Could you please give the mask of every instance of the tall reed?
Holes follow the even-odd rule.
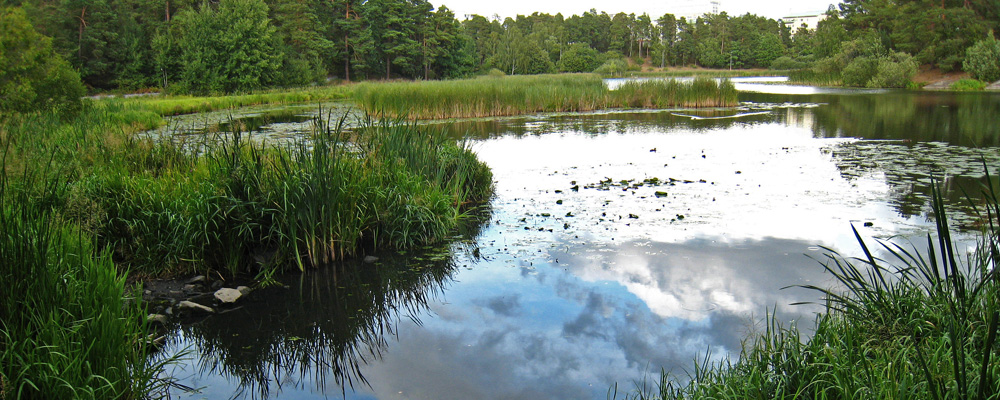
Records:
[[[294,264],[300,269],[348,257],[365,247],[405,247],[442,240],[470,206],[484,201],[491,192],[492,183],[489,171],[471,152],[442,133],[398,121],[389,121],[368,117],[351,133],[323,118],[316,119],[312,136],[292,145],[273,145],[250,140],[252,134],[235,129],[207,146],[204,155],[190,154],[171,159],[169,166],[154,171],[112,170],[80,182],[82,197],[98,203],[96,207],[106,216],[95,230],[102,243],[115,247],[118,259],[140,272],[156,275],[170,275],[216,268],[236,273],[258,263],[266,264],[260,272],[268,273]],[[159,154],[174,155],[177,150],[163,150]],[[155,146],[171,148],[172,144],[162,143]]]
[[[65,188],[60,180],[48,180],[35,170],[29,167],[15,180],[8,177],[6,169],[0,168],[0,280],[5,285],[0,292],[0,398],[21,399],[51,399],[62,398],[85,399],[139,398],[155,390],[161,384],[155,377],[161,365],[148,363],[146,356],[150,347],[142,304],[126,288],[125,279],[113,263],[110,250],[96,250],[89,237],[75,226],[57,217],[58,208],[49,203],[38,201],[38,193],[50,198],[58,197]]]
[[[988,173],[983,204],[972,203],[981,213],[984,224],[977,247],[964,257],[952,240],[940,190],[934,189],[932,202],[937,224],[937,239],[928,234],[926,251],[886,242],[878,243],[890,258],[879,259],[855,230],[864,258],[845,258],[830,250],[823,266],[840,284],[835,288],[805,286],[823,293],[828,310],[817,318],[815,333],[807,339],[795,326],[782,326],[771,314],[766,331],[748,340],[738,361],[697,364],[688,384],[682,384],[664,372],[656,389],[640,388],[629,398],[648,399],[710,398],[715,399],[869,398],[996,399],[1000,394],[1000,363],[996,362],[1000,294],[997,269],[1000,255],[1000,201]]]
[[[693,84],[671,82],[644,81],[629,84],[625,90],[609,90],[600,77],[592,74],[562,74],[556,75],[492,77],[447,81],[367,83],[357,85],[353,97],[369,113],[384,113],[390,116],[423,119],[505,116],[542,112],[589,111],[612,108],[635,107],[680,107],[731,106],[736,104],[736,92],[726,80],[719,86],[714,80],[698,78]]]

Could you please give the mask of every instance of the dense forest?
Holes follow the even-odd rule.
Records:
[[[667,15],[609,14],[595,10],[568,17],[537,13],[502,19],[473,15],[460,22],[446,6],[436,7],[423,0],[0,0],[0,6],[20,6],[39,33],[52,38],[52,48],[71,64],[91,91],[161,87],[173,92],[203,93],[238,92],[264,87],[297,86],[334,79],[442,79],[466,76],[496,69],[506,74],[593,71],[605,64],[631,69],[695,66],[714,68],[802,68],[817,65],[818,70],[843,70],[859,57],[854,69],[871,69],[855,84],[869,83],[881,63],[899,68],[888,73],[904,74],[918,62],[948,71],[962,68],[968,48],[992,35],[1000,20],[1000,2],[981,0],[849,0],[828,11],[828,17],[815,29],[787,26],[780,21],[752,15],[707,14],[694,20]]]

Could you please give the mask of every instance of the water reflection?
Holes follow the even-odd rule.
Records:
[[[177,397],[229,398],[234,397],[267,398],[287,393],[306,392],[335,394],[365,386],[369,383],[362,371],[366,364],[379,359],[396,331],[395,327],[401,316],[417,322],[427,308],[427,302],[435,297],[450,280],[456,268],[447,249],[389,257],[375,264],[347,263],[305,273],[286,280],[287,286],[263,289],[253,293],[238,309],[181,326],[165,352],[169,355],[187,346],[194,346],[196,359],[181,365],[171,375],[186,379],[185,384],[201,390],[194,393],[174,392]]]
[[[809,326],[817,307],[789,305],[818,299],[819,294],[785,286],[831,283],[813,257],[822,257],[818,245],[859,256],[851,225],[865,237],[920,237],[932,227],[926,205],[931,175],[943,178],[948,205],[963,228],[974,228],[975,220],[963,219],[964,193],[975,194],[983,178],[982,165],[998,166],[997,96],[894,92],[876,96],[853,94],[817,95],[743,94],[741,107],[725,109],[636,111],[538,115],[503,119],[452,121],[446,126],[470,140],[470,145],[493,170],[497,182],[491,223],[465,237],[475,243],[441,248],[437,255],[405,255],[376,267],[359,264],[304,275],[287,289],[269,289],[238,310],[180,328],[173,350],[187,343],[196,345],[200,356],[179,373],[187,385],[205,387],[200,397],[217,398],[243,393],[246,397],[404,399],[603,398],[615,382],[625,387],[662,367],[683,378],[695,359],[711,349],[714,359],[736,355],[746,334],[755,330],[764,310],[773,310],[779,319]]]
[[[1000,118],[994,117],[1000,114],[1000,93],[970,93],[936,92],[893,91],[877,95],[864,95],[858,94],[802,96],[758,93],[741,93],[740,101],[757,102],[785,102],[806,101],[826,104],[808,111],[813,114],[813,129],[817,137],[853,137],[869,139],[896,140],[911,142],[946,142],[953,145],[972,147],[1000,147]]]

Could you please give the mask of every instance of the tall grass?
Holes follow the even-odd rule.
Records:
[[[140,97],[130,100],[138,105],[143,109],[151,111],[162,116],[168,116],[212,111],[258,105],[273,104],[292,104],[346,99],[350,94],[350,86],[338,85],[304,88],[271,90],[238,95],[220,96],[201,96],[169,95]]]
[[[141,273],[153,275],[172,275],[220,268],[236,274],[259,262],[265,264],[261,272],[268,274],[293,265],[301,269],[353,256],[366,247],[406,247],[442,240],[470,208],[486,199],[491,192],[492,178],[487,167],[478,161],[470,151],[442,133],[399,121],[389,121],[370,117],[351,133],[323,119],[317,119],[312,136],[292,145],[276,146],[247,139],[252,133],[236,131],[223,135],[202,154],[187,154],[161,168],[146,170],[112,168],[78,183],[80,195],[94,204],[102,217],[94,230],[103,244],[113,246],[117,259]],[[161,154],[178,154],[177,150],[163,150]],[[155,145],[170,148],[170,143]]]
[[[1000,205],[996,189],[990,185],[984,190],[986,202],[977,206],[982,213],[984,227],[975,251],[963,257],[952,241],[940,191],[934,190],[933,201],[937,225],[937,238],[927,235],[927,251],[890,243],[878,243],[889,256],[887,260],[876,258],[866,242],[855,232],[865,257],[859,259],[842,257],[831,250],[823,266],[840,283],[837,289],[807,286],[824,294],[828,311],[818,317],[815,333],[808,339],[794,326],[782,326],[772,315],[765,331],[745,343],[743,353],[737,361],[714,364],[706,362],[696,365],[689,384],[682,384],[663,373],[656,389],[643,388],[632,394],[631,398],[793,399],[907,398],[920,399],[996,399],[1000,394],[1000,363],[996,362],[1000,294],[997,267],[1000,260]]]
[[[571,112],[630,107],[674,107],[729,106],[736,104],[736,91],[727,83],[720,85],[709,79],[696,79],[695,84],[648,82],[635,83],[625,90],[609,90],[599,76],[591,74],[562,74],[556,75],[494,77],[488,76],[471,79],[444,81],[379,83],[358,84],[352,97],[368,112],[385,114],[396,117],[410,117],[422,119],[505,116],[543,112]]]
[[[160,386],[155,376],[160,366],[147,363],[146,355],[149,347],[143,306],[126,288],[124,275],[119,273],[108,249],[97,250],[87,235],[74,225],[58,218],[57,207],[38,199],[37,193],[42,192],[44,198],[58,197],[65,188],[60,180],[46,178],[33,168],[25,169],[16,181],[7,177],[7,171],[0,168],[0,278],[4,286],[0,293],[0,399],[113,399],[142,397]],[[3,151],[4,162],[10,151]]]

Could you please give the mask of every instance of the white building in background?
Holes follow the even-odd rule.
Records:
[[[692,22],[698,18],[706,14],[717,14],[721,12],[721,0],[680,0],[671,3],[669,12],[673,14],[678,18],[683,17]]]
[[[782,18],[782,20],[786,26],[790,27],[793,34],[803,25],[808,29],[816,29],[819,22],[827,18],[827,15],[825,11],[816,11],[818,12],[805,13],[787,16]]]

